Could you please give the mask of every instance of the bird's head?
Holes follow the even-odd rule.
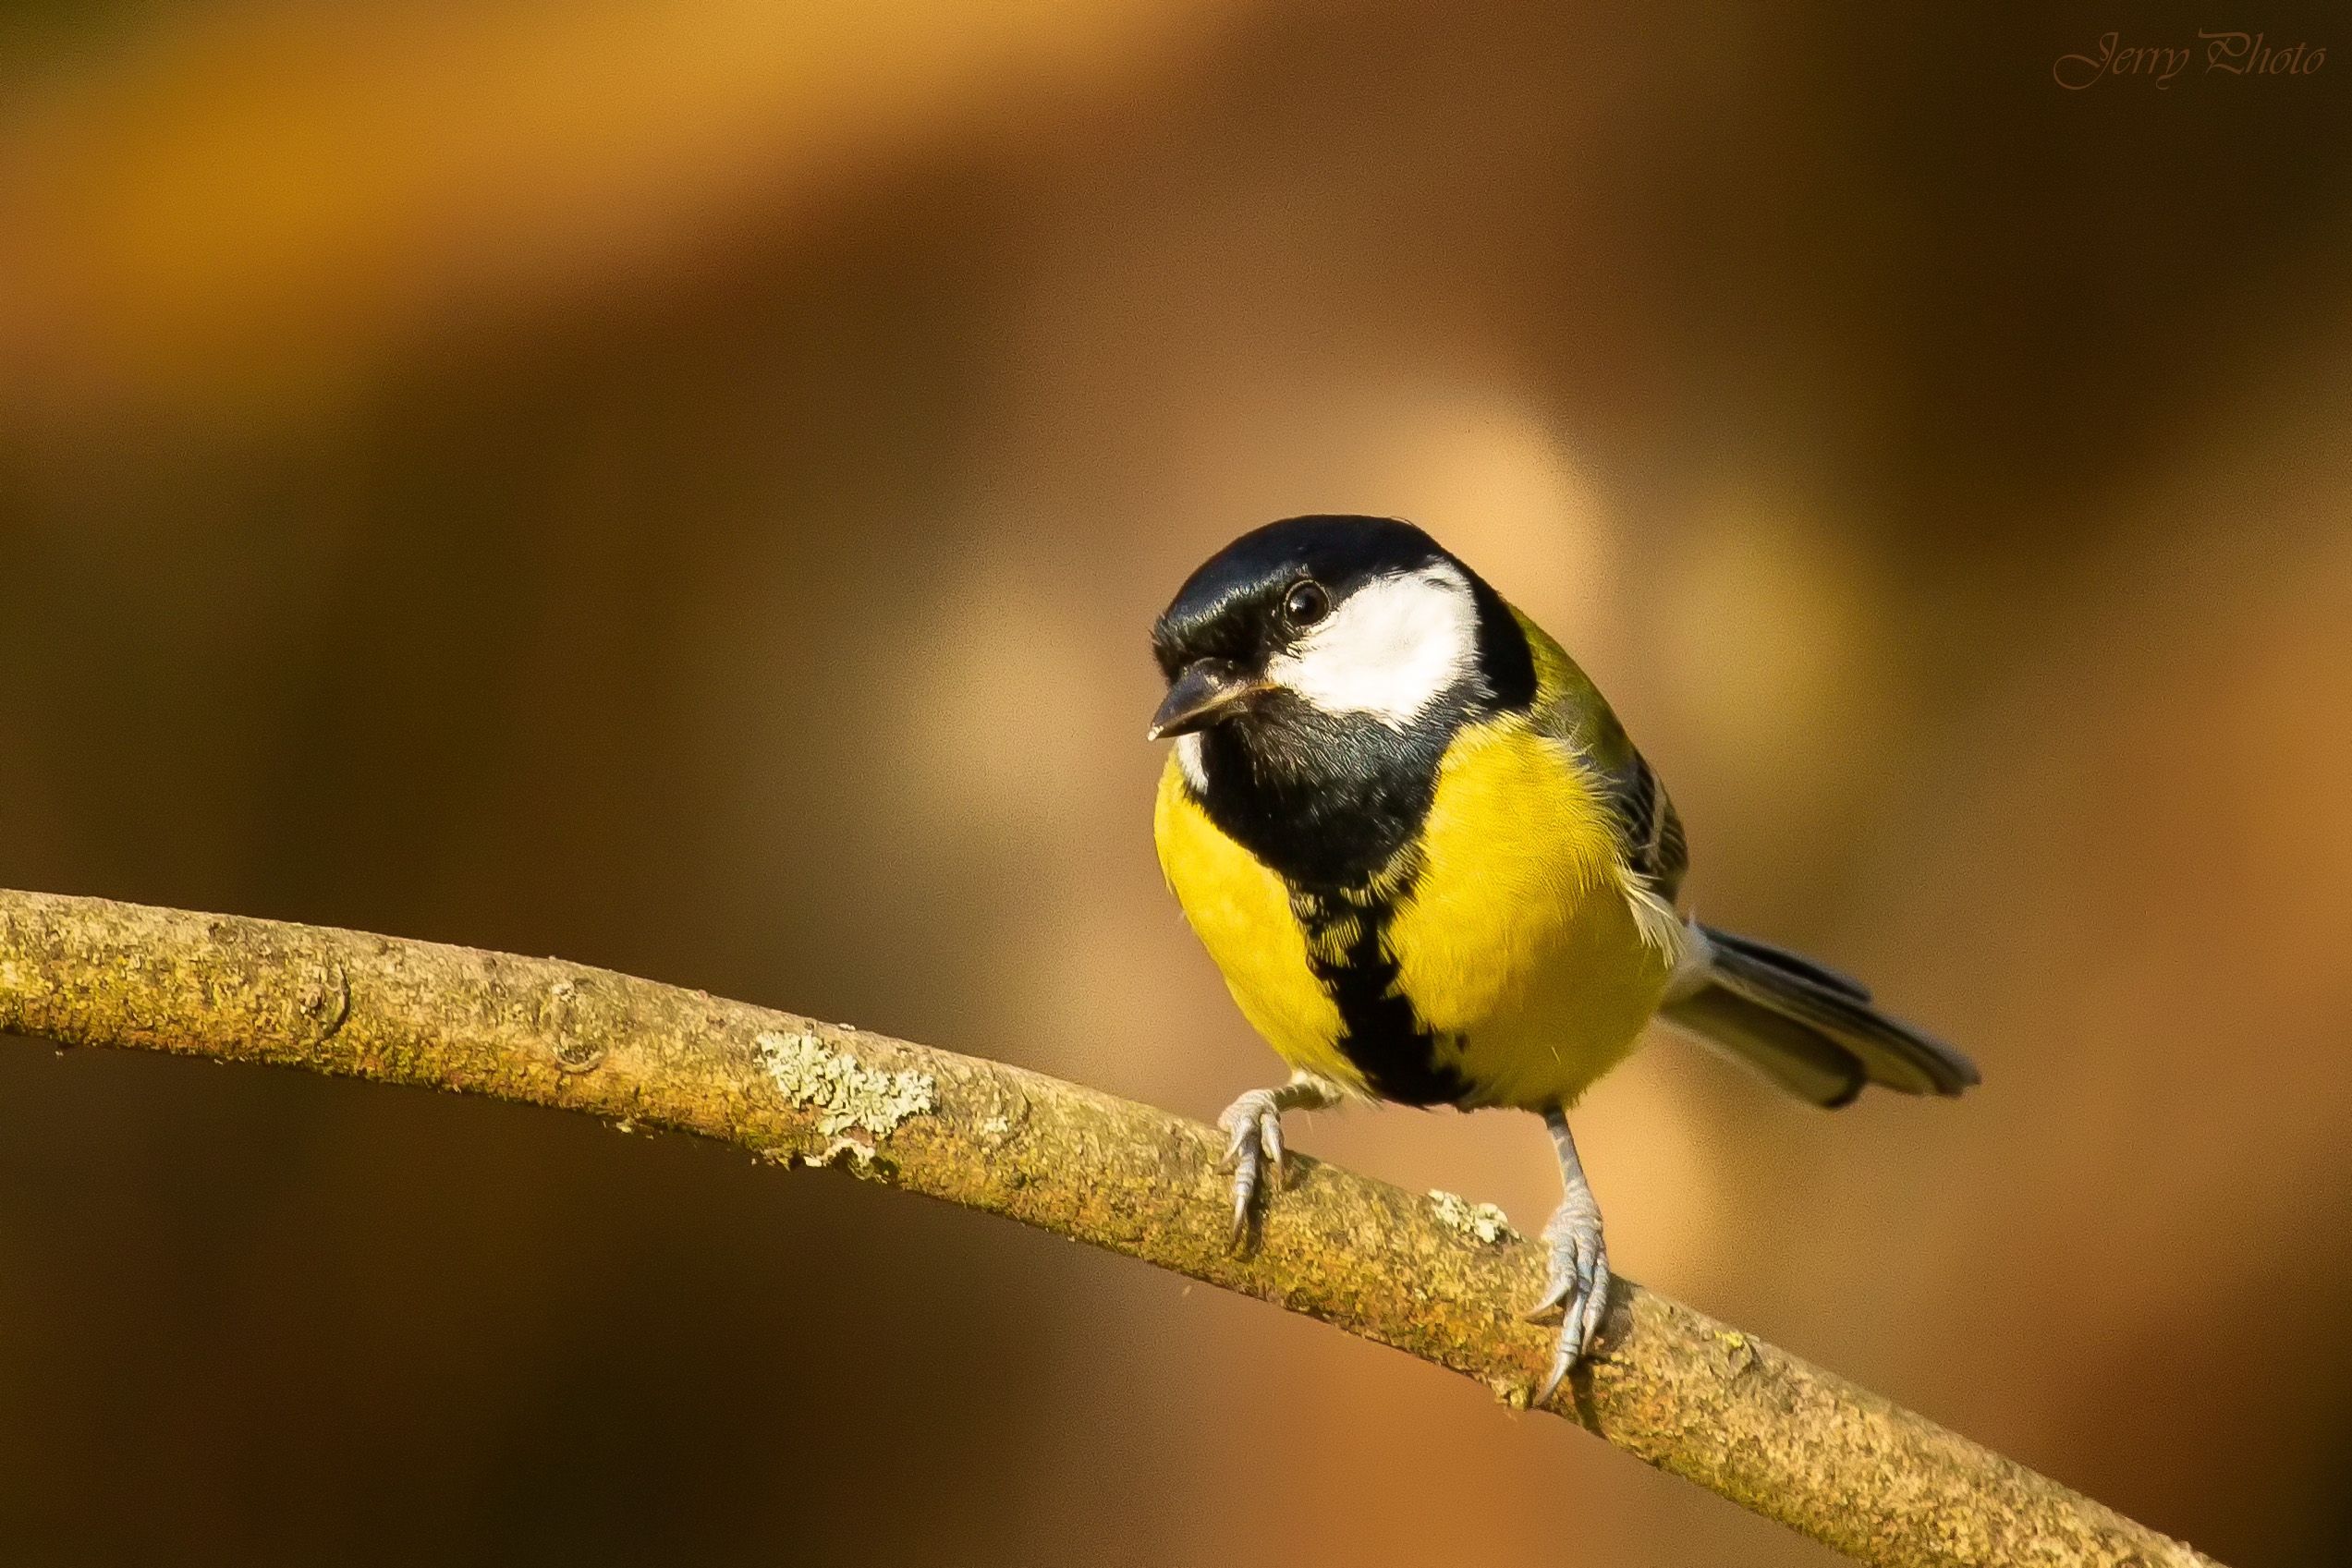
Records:
[[[1316,516],[1281,520],[1240,537],[1196,570],[1154,626],[1153,649],[1170,687],[1151,725],[1152,738],[1204,734],[1229,726],[1243,738],[1267,739],[1342,726],[1398,734],[1497,705],[1523,705],[1532,694],[1533,674],[1526,640],[1499,595],[1422,530],[1405,521],[1364,517]]]

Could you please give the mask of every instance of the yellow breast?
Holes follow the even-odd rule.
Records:
[[[1442,1041],[1440,1061],[1452,1061],[1472,1084],[1477,1102],[1539,1108],[1571,1101],[1631,1050],[1663,994],[1673,956],[1646,937],[1627,893],[1605,807],[1587,785],[1567,748],[1510,716],[1467,729],[1448,749],[1420,841],[1421,870],[1389,927],[1388,942],[1399,965],[1399,987]]]
[[[1585,784],[1568,750],[1515,716],[1466,729],[1447,751],[1425,827],[1408,856],[1418,869],[1389,921],[1385,945],[1398,965],[1396,986],[1437,1039],[1438,1061],[1456,1067],[1471,1085],[1470,1103],[1540,1108],[1571,1101],[1631,1049],[1663,993],[1672,956],[1644,937],[1617,866],[1606,809]],[[1163,868],[1190,923],[1214,959],[1244,1015],[1288,1064],[1360,1091],[1365,1080],[1341,1049],[1342,1015],[1310,965],[1308,942],[1283,880],[1220,830],[1190,795],[1172,757],[1160,786],[1154,830]]]

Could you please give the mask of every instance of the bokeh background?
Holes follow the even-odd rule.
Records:
[[[1673,784],[1707,917],[1820,953],[1977,1054],[1986,1087],[1956,1106],[1877,1097],[1830,1118],[1666,1040],[1592,1094],[1578,1124],[1622,1267],[2240,1564],[2338,1563],[2352,1543],[2352,55],[2337,7],[1560,4],[1546,0],[13,0],[0,10],[0,883],[324,922],[579,959],[1018,1062],[1204,1116],[1273,1071],[1177,920],[1150,854],[1147,623],[1190,565],[1245,526],[1299,510],[1373,510],[1423,520],[1578,651]],[[306,1077],[0,1045],[0,1541],[22,1562],[1826,1563],[1828,1553],[1469,1384],[1274,1311],[922,1199],[555,1115]],[[1554,1197],[1546,1143],[1531,1119],[1391,1112],[1312,1117],[1294,1141],[1398,1181],[1498,1200],[1532,1226]],[[2201,26],[2343,51],[2313,76],[2054,84],[2058,55],[2192,40]]]

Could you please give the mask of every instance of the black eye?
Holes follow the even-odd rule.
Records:
[[[1322,620],[1329,612],[1330,604],[1327,593],[1320,585],[1311,580],[1304,580],[1290,589],[1283,602],[1284,615],[1293,625],[1298,626],[1310,626]]]

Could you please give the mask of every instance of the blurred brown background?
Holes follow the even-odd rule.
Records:
[[[578,958],[1017,1061],[1204,1116],[1273,1072],[1175,916],[1150,854],[1147,622],[1192,564],[1245,526],[1298,510],[1369,509],[1423,520],[1579,652],[1676,789],[1707,917],[1819,952],[1977,1054],[1987,1087],[1958,1106],[1877,1098],[1831,1119],[1668,1040],[1595,1092],[1578,1124],[1621,1266],[2241,1564],[2334,1563],[2352,1554],[2352,37],[2334,6],[1432,4],[1431,0],[13,0],[0,10],[0,882],[324,922]],[[21,1562],[1809,1563],[1829,1554],[1468,1384],[1268,1309],[909,1197],[554,1115],[303,1078],[7,1044],[0,1052],[0,1551]],[[1296,1141],[1396,1180],[1547,1211],[1554,1177],[1532,1120],[1393,1112],[1313,1118]],[[2341,50],[2315,77],[2053,84],[2059,55],[2192,40],[2202,26]]]

